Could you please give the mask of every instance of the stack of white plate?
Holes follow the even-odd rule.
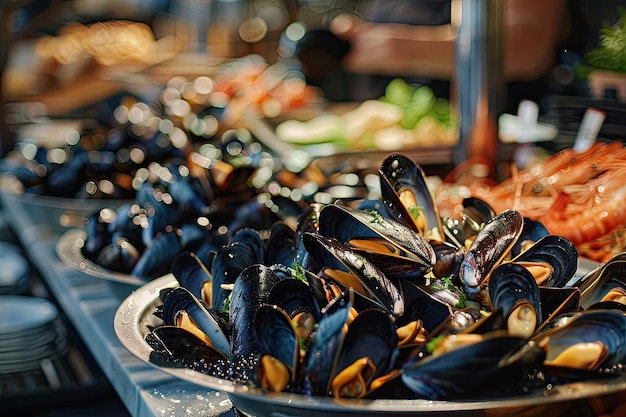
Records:
[[[67,338],[67,330],[60,320],[58,310],[54,304],[48,300],[42,298],[16,295],[0,295],[0,374],[18,373],[38,369],[43,360],[57,357],[65,353],[68,347]]]

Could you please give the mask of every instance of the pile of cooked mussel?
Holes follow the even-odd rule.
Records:
[[[301,210],[301,203],[291,198],[270,192],[263,188],[257,188],[252,184],[261,176],[262,167],[251,161],[250,153],[243,144],[239,157],[233,159],[210,157],[215,148],[191,152],[187,158],[171,159],[163,164],[153,162],[137,175],[133,186],[136,190],[134,200],[114,208],[106,207],[95,212],[85,218],[86,237],[81,243],[81,252],[88,260],[107,270],[126,274],[145,282],[169,273],[173,259],[182,251],[191,251],[207,260],[209,255],[225,244],[232,235],[231,231],[246,227],[261,230],[268,229],[271,224],[279,220],[289,221],[296,218]],[[261,180],[264,185],[269,177]]]
[[[447,400],[484,399],[542,391],[564,384],[595,379],[608,380],[620,376],[626,353],[626,283],[626,254],[621,254],[583,274],[578,274],[578,254],[574,245],[510,209],[497,214],[481,199],[466,199],[461,219],[440,218],[420,166],[403,154],[391,154],[379,166],[381,199],[309,204],[298,215],[295,225],[278,220],[264,231],[245,226],[232,231],[225,243],[208,252],[183,250],[174,259],[170,268],[179,285],[162,290],[159,305],[153,313],[162,321],[146,334],[145,341],[154,349],[150,359],[161,366],[186,367],[215,376],[271,390],[318,396]]]
[[[26,136],[15,144],[0,161],[0,186],[13,192],[65,198],[98,199],[134,199],[137,188],[132,185],[151,163],[167,164],[171,159],[184,158],[204,145],[231,146],[223,155],[238,149],[231,137],[233,132],[242,130],[241,115],[255,108],[260,114],[288,110],[319,101],[318,93],[305,83],[302,75],[279,64],[269,65],[258,55],[250,55],[220,65],[212,76],[199,76],[193,79],[182,76],[172,76],[159,91],[157,100],[139,98],[129,93],[120,94],[94,104],[84,110],[85,119],[78,127],[64,130],[56,136],[51,133],[43,140]],[[44,129],[47,123],[54,127],[54,121],[24,115],[14,118]],[[242,141],[248,140],[243,135],[239,135]]]

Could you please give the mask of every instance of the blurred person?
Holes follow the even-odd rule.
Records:
[[[404,77],[407,81],[430,85],[437,96],[447,98],[450,93],[449,80],[453,78],[457,30],[454,9],[460,10],[460,1],[453,7],[454,0],[383,0],[374,2],[366,20],[353,15],[343,14],[332,20],[330,28],[333,33],[350,43],[350,50],[341,63],[345,71],[356,75],[353,99],[360,100],[381,96],[384,92],[384,88],[393,77]],[[547,78],[557,59],[560,45],[569,32],[569,18],[567,0],[505,0],[504,11],[505,32],[503,73],[508,83],[507,101],[509,105],[508,111],[515,111],[521,99],[539,100],[547,87]]]

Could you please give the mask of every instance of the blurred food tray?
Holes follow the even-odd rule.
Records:
[[[452,164],[454,151],[456,144],[444,143],[432,140],[429,145],[419,146],[390,146],[383,149],[377,148],[370,143],[360,144],[353,142],[347,145],[345,141],[328,141],[312,142],[308,144],[298,144],[283,140],[276,134],[276,128],[282,123],[289,120],[296,120],[305,122],[322,115],[340,116],[357,108],[360,103],[323,103],[293,110],[283,113],[279,117],[266,118],[252,112],[243,113],[241,120],[242,125],[246,128],[262,143],[271,151],[280,157],[286,165],[292,164],[291,170],[298,171],[307,166],[311,161],[321,159],[326,160],[332,165],[335,161],[344,159],[352,156],[356,156],[377,166],[384,157],[394,152],[401,152],[409,156],[422,165],[443,165]]]

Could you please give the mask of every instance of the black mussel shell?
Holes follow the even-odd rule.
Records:
[[[335,239],[312,233],[304,233],[303,241],[308,251],[316,260],[318,264],[326,265],[331,268],[343,271],[351,274],[358,279],[367,293],[362,295],[370,296],[396,317],[402,315],[404,308],[402,297],[397,287],[383,275],[381,271],[364,257],[341,243]]]
[[[480,391],[501,385],[507,385],[519,380],[522,376],[517,372],[507,372],[508,368],[512,370],[516,361],[521,359],[516,357],[521,348],[528,343],[527,339],[503,335],[486,336],[482,341],[435,356],[430,356],[412,363],[405,364],[402,368],[402,382],[414,392],[414,398],[420,398],[434,400],[443,400],[467,397]]]
[[[170,272],[172,262],[182,249],[180,236],[181,236],[180,229],[175,228],[158,234],[145,249],[134,266],[130,274],[138,278],[148,281]]]
[[[223,285],[232,285],[243,270],[252,265],[263,263],[262,251],[260,251],[257,245],[252,245],[236,241],[223,246],[217,250],[211,264],[211,272],[213,284],[213,295],[211,305],[215,308],[222,309],[228,298],[229,292],[223,289]]]
[[[176,279],[181,287],[183,287],[190,291],[194,296],[200,300],[206,301],[203,295],[203,288],[204,284],[212,280],[211,274],[206,265],[192,252],[181,252],[173,261],[171,270],[172,274]],[[211,299],[207,304],[211,307],[210,303]]]
[[[525,250],[526,247],[551,234],[541,222],[524,217],[524,226],[519,238],[513,246],[511,250],[511,256],[515,257]]]
[[[512,259],[512,262],[525,262],[545,264],[552,270],[550,277],[540,285],[554,287],[563,287],[567,284],[577,271],[578,259],[578,251],[572,242],[563,237],[555,235],[547,235],[539,239],[517,256]]]
[[[441,219],[436,205],[433,200],[432,195],[426,183],[424,172],[418,164],[406,155],[398,154],[392,154],[384,159],[379,170],[382,197],[387,211],[390,217],[415,231],[430,240],[441,241],[445,240]],[[425,224],[422,229],[415,220],[418,215],[423,218]],[[408,199],[402,196],[405,192],[411,194]]]
[[[166,325],[176,325],[176,320],[180,312],[184,311],[191,317],[197,326],[211,341],[215,350],[221,353],[224,357],[228,357],[230,353],[230,348],[229,331],[226,324],[223,319],[217,311],[211,309],[194,296],[190,291],[182,287],[177,287],[168,293],[163,300],[162,319]]]
[[[319,271],[324,266],[316,264],[305,248],[302,239],[303,234],[307,232],[315,233],[319,232],[319,214],[324,206],[319,203],[312,203],[301,212],[297,220],[294,242],[294,247],[295,255],[294,264],[306,271]]]
[[[504,263],[494,269],[488,281],[488,290],[493,310],[501,310],[507,321],[509,334],[529,338],[541,323],[542,316],[539,289],[533,276],[526,268],[514,263]]]
[[[265,263],[265,243],[258,229],[248,228],[243,228],[238,230],[234,233],[229,241],[230,245],[238,244],[247,246],[250,250],[256,262],[253,263]]]
[[[88,216],[85,220],[86,241],[82,249],[84,255],[90,259],[95,261],[97,254],[106,246],[111,243],[111,235],[109,232],[109,223],[103,221],[100,211],[98,211]]]
[[[141,256],[137,249],[129,242],[123,238],[119,238],[103,247],[98,254],[95,260],[96,264],[113,271],[132,274],[132,271],[136,266],[141,258]]]
[[[299,313],[304,312],[308,313],[314,318],[315,322],[319,321],[321,310],[310,286],[305,282],[301,280],[293,278],[279,280],[272,288],[268,296],[268,303],[280,307],[289,317],[293,317]]]
[[[305,386],[305,392],[310,395],[316,395],[327,396],[329,392],[331,376],[335,373],[337,359],[342,345],[345,334],[341,331],[348,321],[349,314],[352,307],[352,302],[348,293],[345,293],[333,300],[333,303],[325,310],[320,320],[312,342],[307,352],[304,364]]]
[[[262,356],[266,354],[278,360],[289,368],[291,373],[291,381],[295,380],[300,354],[300,347],[294,326],[288,314],[279,307],[275,305],[268,304],[260,307],[256,313],[256,317],[254,321],[254,326],[257,338],[260,346],[259,351]]]
[[[464,247],[457,247],[450,243],[446,242],[430,242],[436,255],[436,262],[433,268],[433,273],[437,278],[452,277],[457,281],[458,281],[458,275],[460,267],[466,253]],[[460,282],[454,282],[456,285],[460,285]]]
[[[401,288],[405,305],[405,311],[403,315],[398,318],[398,327],[415,320],[421,320],[425,329],[431,333],[442,323],[449,319],[453,315],[454,305],[447,303],[441,298],[434,297],[432,292],[414,282],[406,280],[401,280]]]
[[[483,298],[481,285],[495,266],[499,264],[509,252],[511,247],[520,235],[523,225],[523,218],[520,212],[513,210],[505,210],[489,221],[476,237],[466,254],[460,268],[459,275],[468,299],[479,301]]]
[[[496,215],[494,210],[488,203],[481,199],[476,197],[468,197],[463,200],[463,210],[460,220],[449,218],[443,222],[444,232],[446,236],[446,240],[455,246],[460,248],[465,247],[465,242],[474,238],[491,219]]]
[[[282,222],[277,222],[270,228],[270,235],[267,241],[265,257],[265,264],[268,265],[281,264],[293,268],[295,259],[295,245],[294,247],[295,234],[294,230],[286,223]]]
[[[140,205],[146,211],[146,226],[142,227],[142,239],[147,248],[155,238],[170,226],[180,224],[180,213],[177,204],[172,200],[167,199],[167,193],[157,187],[153,187],[149,185],[150,189],[146,192],[147,200]]]
[[[396,366],[396,360],[398,356],[398,342],[393,318],[385,311],[378,309],[369,309],[362,312],[350,323],[338,356],[337,365],[334,375],[331,375],[331,380],[338,374],[356,362],[365,358],[374,365],[374,372],[366,377],[365,386],[361,386],[357,384],[356,388],[350,389],[348,393],[344,393],[341,387],[332,388],[335,396],[349,396],[360,397],[366,394],[372,381],[377,378],[387,374]]]
[[[270,268],[262,264],[255,264],[247,267],[241,272],[234,282],[230,299],[229,320],[231,324],[231,352],[233,360],[244,359],[259,353],[259,343],[254,330],[254,323],[257,310],[266,303],[271,289],[279,280]]]
[[[621,289],[626,290],[626,251],[613,257],[597,266],[574,282],[571,286],[578,287],[581,292],[581,304],[584,309],[603,300],[612,289]]]
[[[436,255],[430,243],[415,231],[394,220],[384,217],[376,212],[359,210],[339,204],[325,206],[320,213],[319,233],[337,240],[353,248],[377,265],[389,279],[396,277],[406,277],[407,273],[415,277],[421,277],[430,271],[436,262]],[[387,248],[383,250],[372,250],[359,244],[353,244],[358,240],[381,240]]]
[[[580,307],[581,295],[579,289],[575,287],[553,287],[539,286],[539,292],[541,303],[542,317],[540,326],[538,327],[537,332],[540,332],[544,329],[550,326],[552,320],[557,317],[562,317],[563,314],[567,313],[580,311]],[[625,308],[626,305],[622,304]]]
[[[606,368],[623,363],[626,358],[626,317],[622,311],[593,309],[572,314],[566,314],[567,319],[564,324],[552,327],[532,338],[540,345],[547,343],[547,361],[551,362],[566,350],[578,344],[599,343],[607,350],[600,361],[585,365],[594,367],[590,369]],[[558,361],[560,366],[570,367],[569,362]],[[576,357],[584,357],[577,353]],[[571,367],[578,367],[572,363]],[[559,318],[555,318],[556,323]]]
[[[226,373],[225,369],[228,369],[228,365],[223,356],[190,332],[180,327],[164,325],[157,327],[145,335],[145,341],[153,350],[150,355],[150,361],[160,366],[167,367],[186,368],[193,369],[199,372],[218,375]]]

